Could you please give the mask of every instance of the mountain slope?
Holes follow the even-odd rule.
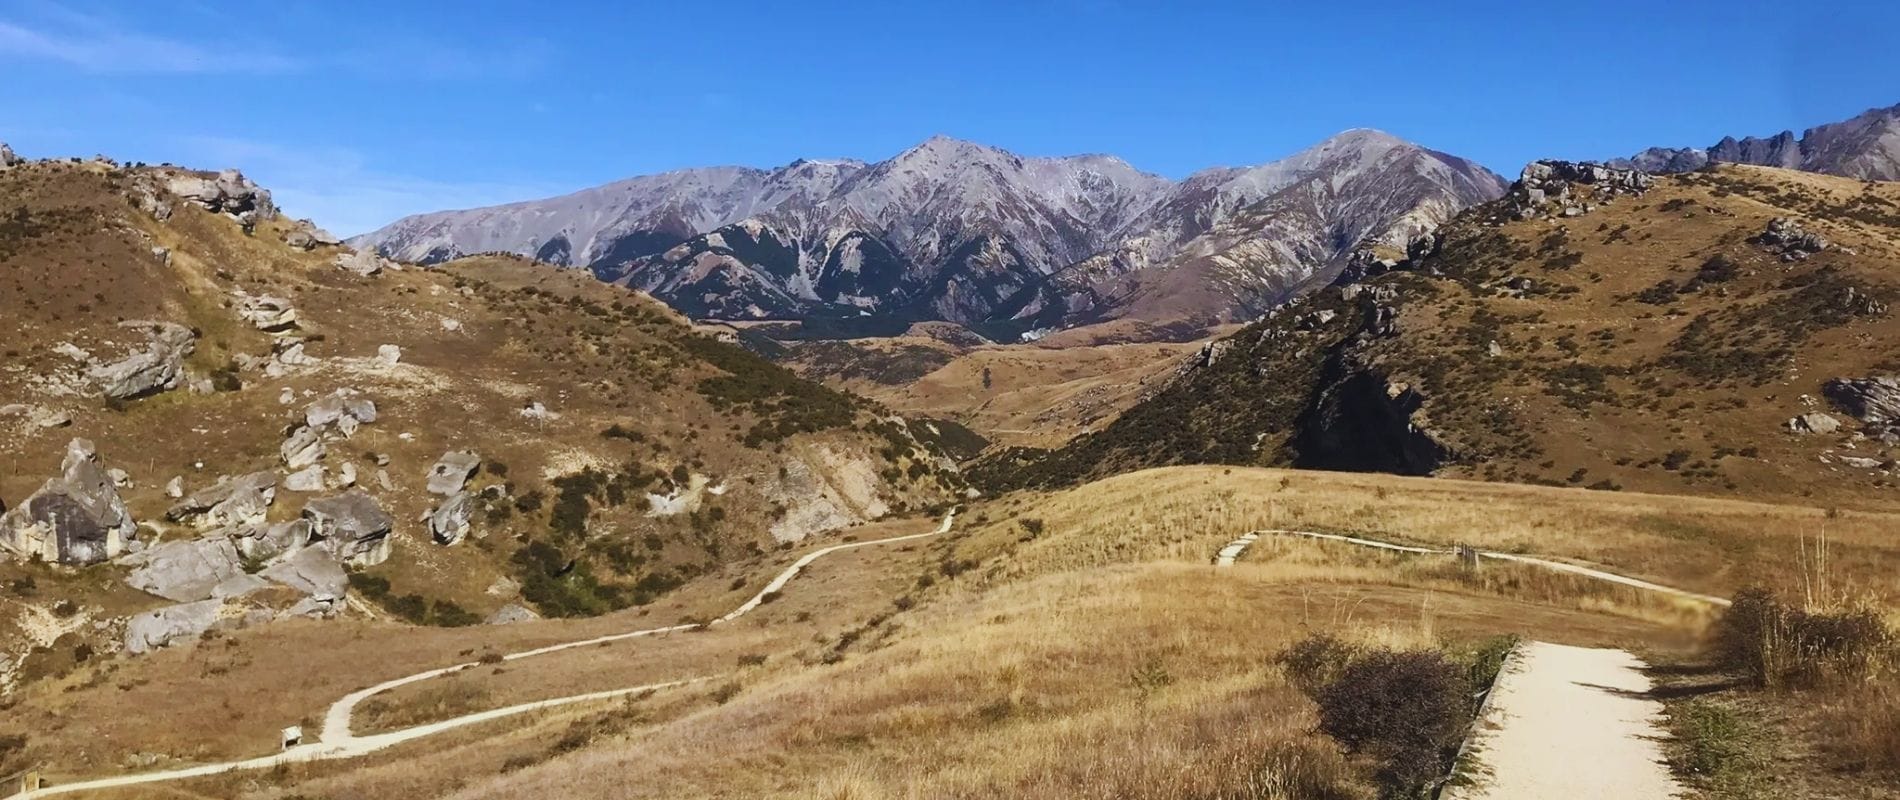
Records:
[[[514,256],[470,257],[427,270],[407,269],[329,243],[306,224],[277,218],[265,194],[237,175],[46,160],[0,170],[0,414],[0,583],[43,587],[33,598],[0,609],[0,692],[18,676],[46,672],[21,660],[64,635],[98,653],[155,647],[213,626],[259,619],[368,613],[430,624],[463,625],[513,605],[565,617],[649,603],[687,578],[765,554],[769,548],[897,512],[950,502],[964,487],[933,433],[864,400],[819,387],[732,345],[698,335],[659,302]],[[15,627],[17,613],[45,613],[56,600],[80,610],[83,627]],[[77,574],[31,560],[88,565]]]
[[[1900,295],[1900,187],[1742,165],[1657,179],[1559,163],[1531,168],[1509,198],[1472,209],[1439,230],[1439,247],[1361,283],[1313,293],[1210,347],[1206,362],[1101,430],[1050,453],[1024,451],[992,461],[985,477],[995,485],[1058,483],[1149,466],[1182,463],[1274,464],[1698,493],[1809,497],[1843,504],[1892,505],[1896,448],[1900,326],[1890,306]]]
[[[1787,168],[1867,180],[1900,181],[1900,104],[1892,107],[1870,110],[1848,120],[1809,128],[1797,139],[1791,130],[1765,139],[1751,136],[1738,140],[1730,136],[1707,148],[1651,148],[1615,164],[1655,172],[1681,172],[1697,169],[1711,161]]]
[[[1469,163],[1409,145],[1374,131],[1352,131],[1288,159],[1256,167],[1209,170],[1178,183],[1141,172],[1110,156],[1027,158],[989,147],[938,136],[877,165],[808,161],[770,172],[733,168],[688,171],[626,181],[550,200],[408,218],[354,241],[393,257],[428,262],[479,250],[502,250],[590,268],[601,277],[647,291],[691,316],[729,319],[857,317],[951,321],[1008,335],[1102,317],[1133,294],[1125,287],[1095,286],[1164,261],[1250,208],[1303,185],[1319,196],[1309,214],[1265,208],[1202,249],[1227,251],[1241,272],[1310,273],[1369,233],[1386,237],[1436,222],[1452,209],[1495,196],[1503,182]],[[1235,312],[1224,305],[1196,316],[1223,320]],[[1362,190],[1388,193],[1378,198],[1356,196]],[[1376,170],[1394,171],[1381,187]],[[1206,281],[1187,280],[1188,293]]]

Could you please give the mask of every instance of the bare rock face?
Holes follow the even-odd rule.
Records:
[[[176,522],[195,520],[198,525],[204,528],[261,524],[274,499],[277,482],[276,474],[268,471],[261,471],[234,478],[224,478],[214,485],[193,493],[172,506],[167,512],[167,519]]]
[[[269,192],[261,188],[237,171],[228,169],[211,178],[185,173],[172,176],[166,184],[167,191],[183,200],[197,205],[208,211],[229,215],[247,226],[261,220],[274,219],[277,213]]]
[[[1838,378],[1828,381],[1823,387],[1823,394],[1839,409],[1867,426],[1871,435],[1900,438],[1900,377],[1883,376],[1860,378]]]
[[[130,321],[121,323],[122,327],[143,329],[148,338],[146,347],[114,362],[93,364],[87,374],[108,398],[127,399],[176,388],[182,376],[183,359],[194,350],[196,335],[186,327],[168,322]]]
[[[467,536],[470,529],[471,498],[467,491],[458,491],[446,499],[429,514],[428,521],[433,539],[442,545],[454,545]]]
[[[124,563],[133,568],[125,581],[133,587],[175,602],[184,603],[213,598],[217,586],[243,574],[241,555],[228,537],[215,535],[199,539],[166,542],[146,549],[127,558]]]
[[[348,582],[346,571],[337,559],[320,548],[306,548],[264,570],[259,574],[270,580],[289,587],[304,594],[310,599],[329,604],[341,601],[347,592]]]
[[[287,299],[268,295],[251,295],[240,291],[235,294],[238,314],[259,330],[274,333],[282,333],[295,329],[299,324],[298,314]]]
[[[429,475],[427,488],[429,492],[440,495],[449,496],[462,491],[468,479],[481,464],[480,455],[470,451],[452,451],[445,454],[432,468]]]
[[[129,620],[124,637],[125,650],[133,655],[143,654],[178,641],[194,640],[218,625],[223,618],[224,602],[219,599],[207,599],[157,609],[136,615]]]
[[[380,563],[388,557],[390,550],[388,536],[392,529],[394,520],[371,496],[359,489],[353,489],[338,495],[312,500],[305,506],[302,517],[310,523],[312,536],[326,550],[338,559],[354,564],[367,566]]]
[[[91,442],[75,438],[68,446],[61,477],[51,479],[23,503],[0,517],[0,549],[20,558],[37,558],[56,563],[78,565],[95,563],[119,556],[136,533],[136,524],[121,499],[109,474],[101,467]]]

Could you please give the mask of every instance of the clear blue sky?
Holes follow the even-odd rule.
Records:
[[[90,155],[243,169],[276,191],[282,206],[349,234],[406,213],[535,197],[670,168],[727,163],[772,166],[801,157],[885,158],[937,132],[1039,156],[1102,151],[1174,178],[1207,166],[1274,160],[1348,127],[1376,127],[1512,174],[1533,157],[1607,158],[1652,145],[1705,145],[1725,134],[1773,134],[1900,103],[1900,2],[1680,2],[1664,3],[1134,2],[1130,0],[965,0],[958,2],[376,2],[217,3],[206,0],[75,4],[40,0],[0,0],[0,137],[27,156]]]

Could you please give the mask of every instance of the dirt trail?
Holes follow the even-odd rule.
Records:
[[[608,699],[700,682],[720,676],[706,676],[524,703],[368,736],[356,736],[350,728],[354,709],[365,699],[398,687],[446,675],[479,665],[475,661],[402,676],[344,696],[327,710],[319,742],[292,747],[273,755],[166,771],[128,775],[49,786],[34,791],[12,794],[4,800],[28,800],[56,795],[207,776],[233,771],[267,768],[282,764],[358,757],[413,740],[478,723],[569,704]],[[831,546],[805,555],[781,572],[756,595],[732,611],[708,624],[730,623],[763,604],[767,595],[781,591],[803,569],[825,555],[842,550],[921,539],[949,532],[957,511],[951,510],[936,529],[928,532]],[[626,632],[562,643],[505,655],[506,662],[582,647],[686,629],[694,625],[680,625]]]
[[[1526,564],[1724,607],[1730,606],[1731,601],[1725,598],[1687,591],[1597,569],[1540,557],[1488,551],[1476,551],[1480,558]],[[1364,538],[1307,531],[1268,529],[1250,533],[1224,547],[1217,556],[1216,565],[1229,567],[1243,550],[1259,535],[1293,536],[1346,543],[1398,552],[1418,554],[1452,555],[1456,550],[1402,545]]]
[[[1665,737],[1662,704],[1648,695],[1652,688],[1641,661],[1624,650],[1583,648],[1529,641],[1516,652],[1498,680],[1471,745],[1470,780],[1447,787],[1441,800],[1578,800],[1582,798],[1616,798],[1620,800],[1664,800],[1684,793],[1666,765],[1660,743]]]

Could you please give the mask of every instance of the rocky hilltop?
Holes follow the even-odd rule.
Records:
[[[802,161],[774,170],[715,168],[637,178],[549,200],[409,217],[353,242],[393,258],[429,263],[472,252],[505,251],[590,269],[602,278],[649,291],[690,316],[729,319],[840,317],[954,321],[1009,340],[1031,331],[1127,315],[1227,319],[1256,310],[1363,241],[1402,240],[1502,191],[1503,182],[1477,165],[1372,131],[1350,131],[1288,159],[1253,167],[1211,169],[1177,182],[1146,174],[1111,156],[1029,158],[969,142],[936,137],[883,162]],[[1150,267],[1174,277],[1149,280]]]
[[[1791,130],[1766,138],[1729,136],[1706,148],[1652,148],[1611,164],[1654,172],[1683,172],[1698,169],[1712,162],[1779,167],[1867,180],[1900,181],[1900,105],[1870,110],[1848,120],[1809,128],[1797,138]]]
[[[1293,301],[1231,337],[1215,342],[1173,382],[1102,429],[1054,451],[1019,450],[994,457],[980,472],[993,486],[1047,485],[1176,462],[1280,465],[1752,497],[1798,496],[1845,503],[1887,502],[1900,484],[1893,424],[1900,324],[1891,310],[1900,286],[1900,187],[1753,166],[1728,166],[1671,177],[1585,164],[1541,162],[1528,166],[1504,198],[1468,210],[1400,256],[1360,255],[1347,282]]]
[[[0,686],[57,673],[72,653],[144,652],[218,628],[361,614],[435,626],[535,615],[583,616],[650,602],[689,578],[763,555],[783,543],[962,497],[965,484],[941,444],[950,423],[922,424],[802,379],[733,345],[696,334],[662,303],[518,256],[470,258],[410,269],[277,212],[267,192],[240,175],[90,161],[23,161],[0,147],[0,333],[7,341],[0,384],[0,582],[18,602],[0,608]]]

